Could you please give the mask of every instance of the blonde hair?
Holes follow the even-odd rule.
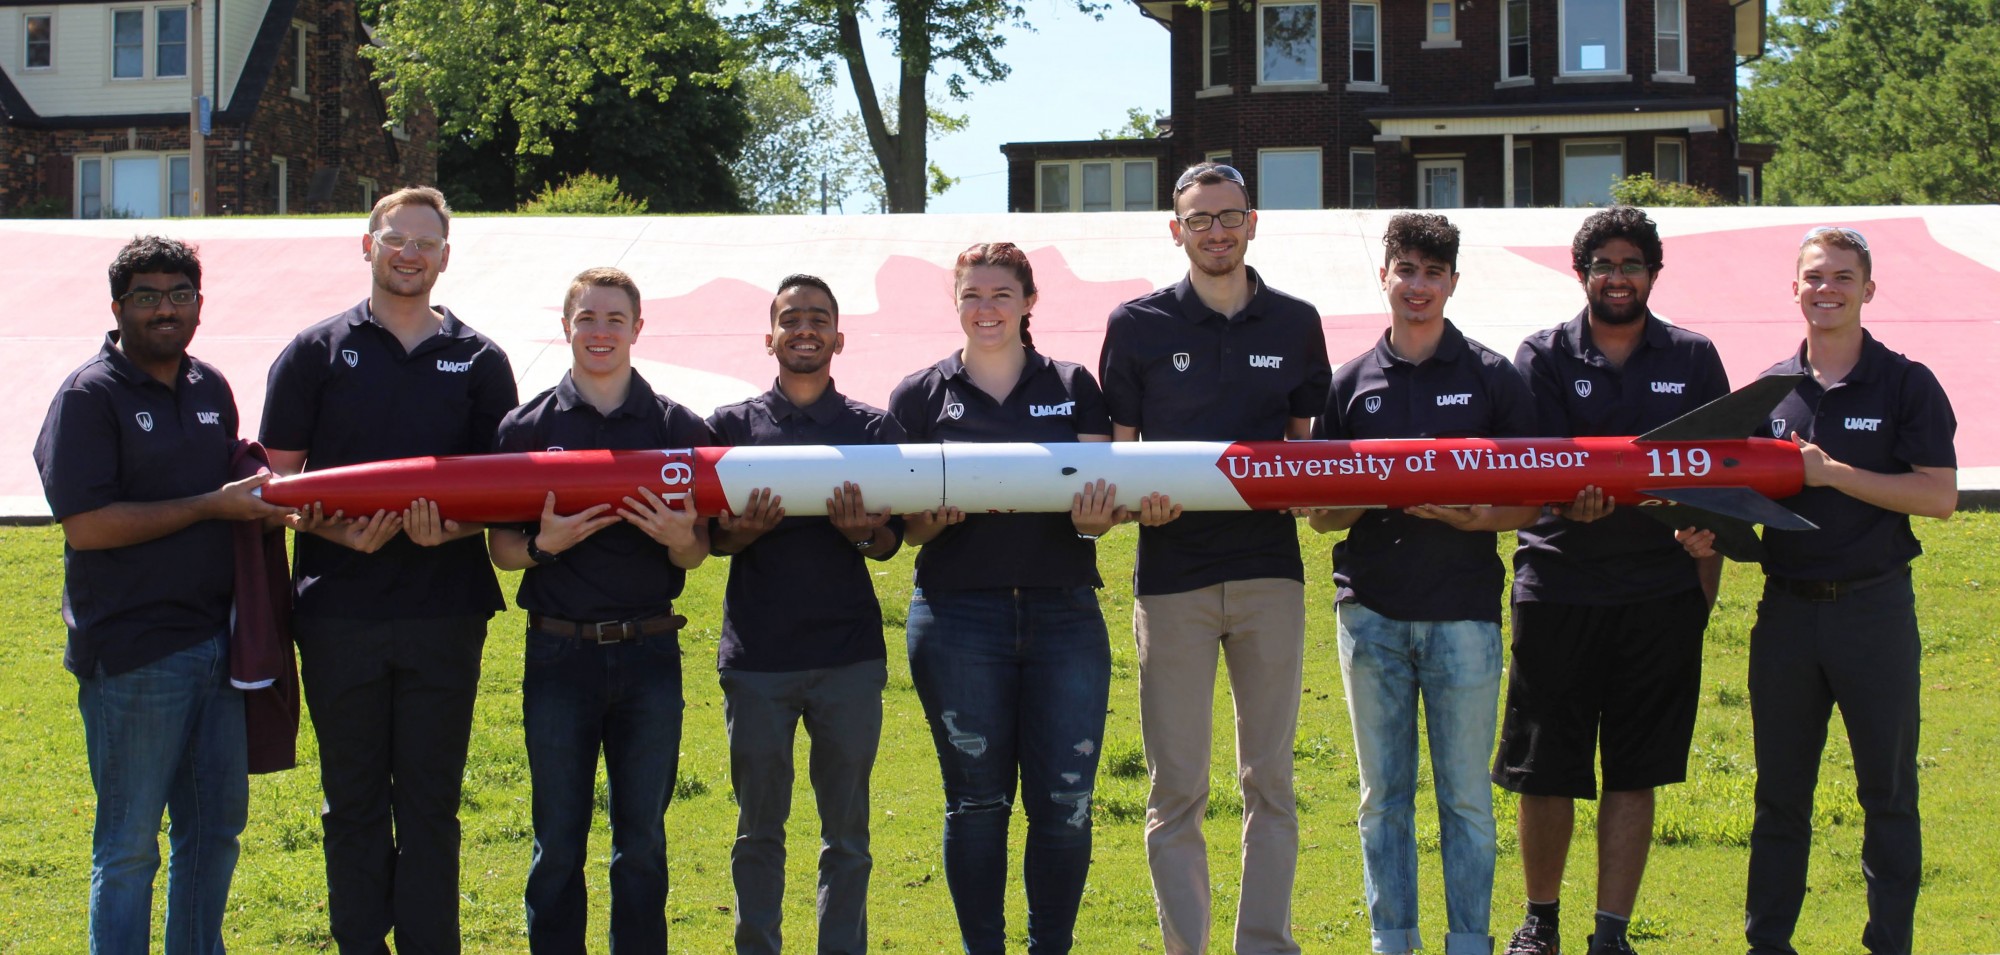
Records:
[[[628,293],[632,306],[632,319],[640,318],[640,292],[635,282],[628,273],[613,267],[593,267],[585,270],[573,278],[565,295],[563,306],[563,315],[566,320],[573,316],[578,299],[588,289],[594,287],[618,288]]]
[[[379,230],[381,221],[387,214],[405,205],[422,205],[433,209],[440,218],[444,233],[448,237],[451,212],[442,191],[430,186],[412,186],[400,189],[382,196],[373,207],[368,222],[369,233]]]

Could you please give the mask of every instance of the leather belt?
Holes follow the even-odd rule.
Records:
[[[554,635],[602,644],[623,642],[641,637],[674,633],[685,627],[687,621],[684,616],[670,613],[648,617],[617,621],[587,622],[572,621],[531,612],[528,618],[530,628]]]
[[[1809,580],[1767,575],[1767,586],[1805,600],[1819,602],[1830,602],[1855,592],[1907,577],[1910,569],[1906,565],[1884,573],[1862,578],[1835,581],[1823,580]]]

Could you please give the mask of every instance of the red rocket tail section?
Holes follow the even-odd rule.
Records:
[[[1814,530],[1817,526],[1749,487],[1680,487],[1642,490],[1644,494],[1672,503],[1643,510],[1675,530],[1693,526],[1716,533],[1715,550],[1728,558],[1746,562],[1760,562],[1765,554],[1754,524],[1785,530]],[[1773,408],[1797,387],[1803,375],[1776,375],[1764,377],[1634,439],[1634,445],[1695,441],[1734,440],[1759,435]]]

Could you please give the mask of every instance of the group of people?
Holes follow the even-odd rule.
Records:
[[[779,281],[763,343],[777,366],[771,390],[703,417],[654,390],[631,366],[642,296],[624,271],[593,267],[571,281],[561,315],[573,363],[558,385],[520,404],[506,354],[430,297],[450,254],[448,205],[434,188],[404,188],[377,202],[360,246],[373,280],[365,301],[298,334],[272,366],[259,438],[269,470],[244,466],[233,395],[217,369],[187,355],[203,301],[195,251],[169,238],[135,238],[109,269],[115,330],[55,396],[34,455],[66,543],[63,609],[96,792],[89,930],[94,953],[146,950],[161,814],[171,816],[167,949],[216,952],[247,801],[244,698],[228,671],[238,529],[293,529],[290,622],[319,749],[331,937],[344,953],[458,951],[459,796],[488,621],[503,605],[493,567],[524,571],[515,603],[527,613],[523,714],[535,837],[524,902],[531,951],[582,952],[586,935],[585,860],[600,752],[608,780],[612,951],[664,952],[668,875],[664,828],[683,724],[679,598],[688,572],[712,555],[729,558],[718,659],[739,825],[731,854],[736,952],[779,953],[786,836],[801,721],[819,819],[818,951],[866,951],[870,780],[882,728],[887,652],[869,562],[920,546],[906,628],[909,668],[931,732],[944,791],[943,864],[965,951],[1005,950],[1009,821],[1022,801],[1028,950],[1069,951],[1090,863],[1094,790],[1112,673],[1094,541],[1121,523],[1139,523],[1133,623],[1148,790],[1144,840],[1165,952],[1207,952],[1212,911],[1206,841],[1215,669],[1226,657],[1244,810],[1235,952],[1298,953],[1290,918],[1299,842],[1292,769],[1305,651],[1305,570],[1295,518],[1345,537],[1333,547],[1340,657],[1361,780],[1359,826],[1374,951],[1419,949],[1415,806],[1421,708],[1439,809],[1448,955],[1489,952],[1496,841],[1491,784],[1517,793],[1527,912],[1505,952],[1560,955],[1560,892],[1578,798],[1600,801],[1592,955],[1631,952],[1626,936],[1651,840],[1655,788],[1684,780],[1699,691],[1701,640],[1720,576],[1711,531],[1670,529],[1590,486],[1557,506],[1198,513],[1155,491],[1128,510],[1115,487],[1083,474],[1068,514],[889,513],[852,481],[829,487],[824,516],[788,516],[783,498],[761,488],[741,511],[708,521],[636,486],[621,503],[559,514],[551,492],[538,522],[491,527],[445,519],[431,500],[370,514],[276,507],[256,494],[270,476],[401,457],[510,451],[990,441],[1258,440],[1630,435],[1653,429],[1729,391],[1709,339],[1653,316],[1646,299],[1664,263],[1658,228],[1637,208],[1593,212],[1572,244],[1584,309],[1505,356],[1465,337],[1444,315],[1458,279],[1459,230],[1439,214],[1401,213],[1388,222],[1379,277],[1392,320],[1374,348],[1332,368],[1317,311],[1244,264],[1258,221],[1240,172],[1202,162],[1175,183],[1170,235],[1190,261],[1185,279],[1114,309],[1096,370],[1039,353],[1028,329],[1039,296],[1027,255],[1009,242],[972,245],[953,268],[963,347],[901,381],[881,410],[836,391],[830,365],[845,344],[833,289],[810,274]],[[1931,372],[1878,344],[1858,322],[1874,288],[1866,239],[1842,227],[1806,235],[1793,282],[1807,337],[1773,372],[1805,376],[1769,421],[1769,434],[1798,441],[1808,489],[1784,503],[1820,529],[1770,532],[1749,674],[1759,768],[1746,929],[1753,954],[1787,952],[1803,896],[1814,784],[1832,705],[1846,720],[1865,813],[1870,952],[1908,952],[1920,869],[1916,782],[1918,636],[1907,563],[1920,552],[1906,515],[1947,516],[1956,505],[1952,410]],[[1516,531],[1510,678],[1501,720],[1503,570],[1495,535]]]

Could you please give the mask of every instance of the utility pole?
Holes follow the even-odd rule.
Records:
[[[197,218],[205,216],[205,120],[207,112],[203,81],[203,53],[202,0],[190,0],[188,27],[188,71],[191,78],[190,148],[189,157],[189,216]]]

